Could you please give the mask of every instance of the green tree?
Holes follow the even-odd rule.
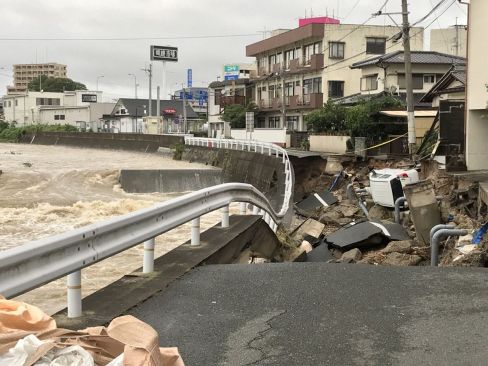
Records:
[[[250,111],[255,112],[257,111],[257,106],[253,103],[248,103],[247,107],[239,104],[234,104],[226,106],[220,120],[230,123],[231,128],[246,128],[246,112]]]
[[[398,133],[398,125],[391,125],[380,123],[386,120],[387,117],[383,117],[378,114],[380,110],[385,110],[404,107],[404,104],[397,98],[390,96],[382,96],[384,97],[375,98],[358,104],[347,109],[346,113],[345,122],[346,126],[350,133],[351,137],[360,136],[365,137],[373,141],[381,140],[389,134]]]
[[[41,91],[41,89],[46,92],[58,92],[80,90],[87,90],[85,85],[68,78],[59,78],[49,77],[45,75],[41,75],[41,76],[32,80],[28,85],[28,91]]]
[[[305,121],[307,125],[308,130],[315,133],[326,132],[340,132],[345,130],[346,128],[345,120],[346,116],[346,109],[342,106],[334,104],[332,100],[328,100],[326,104],[321,108],[313,111],[305,116]]]

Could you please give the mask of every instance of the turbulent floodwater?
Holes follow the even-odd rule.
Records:
[[[144,169],[173,168],[173,169],[208,168],[204,165],[171,160],[161,155],[107,150],[72,148],[68,147],[12,144],[0,144],[0,242],[0,250],[4,250],[21,244],[112,217],[125,214],[177,196],[181,194],[128,194],[121,189],[118,181],[119,169]],[[83,297],[91,293],[141,266],[142,262],[143,249],[141,245],[87,268],[82,271]],[[65,307],[65,279],[60,279],[40,288],[18,297],[38,306],[48,313],[53,313]],[[155,256],[159,256],[189,240],[190,226],[186,224],[156,238]],[[214,212],[201,217],[202,230],[216,224],[220,219],[220,213]],[[238,206],[234,206],[230,209],[235,212]]]

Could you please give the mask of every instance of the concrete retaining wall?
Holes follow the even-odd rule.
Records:
[[[163,170],[121,170],[119,180],[122,187],[127,193],[145,193],[160,192],[164,193],[193,191],[217,185],[222,183],[222,173],[221,169],[165,169]]]
[[[312,151],[333,153],[338,154],[342,154],[346,153],[347,149],[346,141],[351,137],[347,136],[338,136],[316,135],[311,135],[310,138],[310,150]]]
[[[285,186],[285,172],[281,157],[279,158],[258,153],[244,151],[221,149],[215,149],[202,147],[186,146],[183,156],[183,160],[208,164],[222,169],[222,183],[234,182],[238,182],[251,184],[266,195],[276,211],[280,211],[283,201]]]
[[[39,132],[26,134],[22,137],[21,142],[26,143],[30,143],[44,145],[62,145],[80,147],[117,149],[135,151],[153,152],[157,151],[159,147],[169,147],[180,142],[184,143],[184,136],[168,135],[133,134],[129,133],[93,133],[71,132]]]

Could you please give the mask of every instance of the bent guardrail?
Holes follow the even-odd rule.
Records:
[[[163,202],[152,207],[143,209],[118,217],[93,224],[64,233],[34,241],[17,247],[0,252],[0,293],[7,297],[16,296],[64,276],[68,275],[68,317],[81,316],[81,270],[100,261],[144,242],[144,262],[143,271],[147,273],[153,271],[154,253],[154,238],[187,222],[192,221],[191,245],[198,245],[200,233],[200,216],[222,208],[222,227],[229,227],[229,203],[234,202],[241,202],[240,213],[247,213],[246,205],[241,203],[249,203],[253,205],[253,214],[260,214],[274,231],[284,215],[275,212],[271,204],[265,196],[252,185],[240,183],[226,183],[197,191]]]
[[[292,167],[286,150],[275,144],[265,142],[250,140],[202,138],[201,138],[185,136],[185,145],[196,146],[211,148],[220,148],[236,150],[241,150],[264,154],[278,158],[281,156],[284,165],[285,177],[285,189],[283,201],[279,214],[283,216],[285,215],[289,208],[289,203],[292,196],[293,184]]]

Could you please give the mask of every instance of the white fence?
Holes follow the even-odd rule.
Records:
[[[251,134],[244,129],[239,129],[231,128],[231,137],[234,139],[244,140],[251,139],[259,141],[264,142],[279,144],[284,146],[286,143],[286,129],[280,128],[255,128]]]
[[[250,140],[226,139],[199,138],[193,137],[185,137],[185,144],[188,145],[205,147],[210,148],[221,148],[237,150],[241,150],[274,156],[282,159],[282,163],[284,164],[285,180],[285,188],[284,197],[281,209],[278,214],[281,218],[285,215],[289,207],[289,202],[292,196],[293,184],[293,180],[291,164],[286,150],[274,144],[265,142]]]

